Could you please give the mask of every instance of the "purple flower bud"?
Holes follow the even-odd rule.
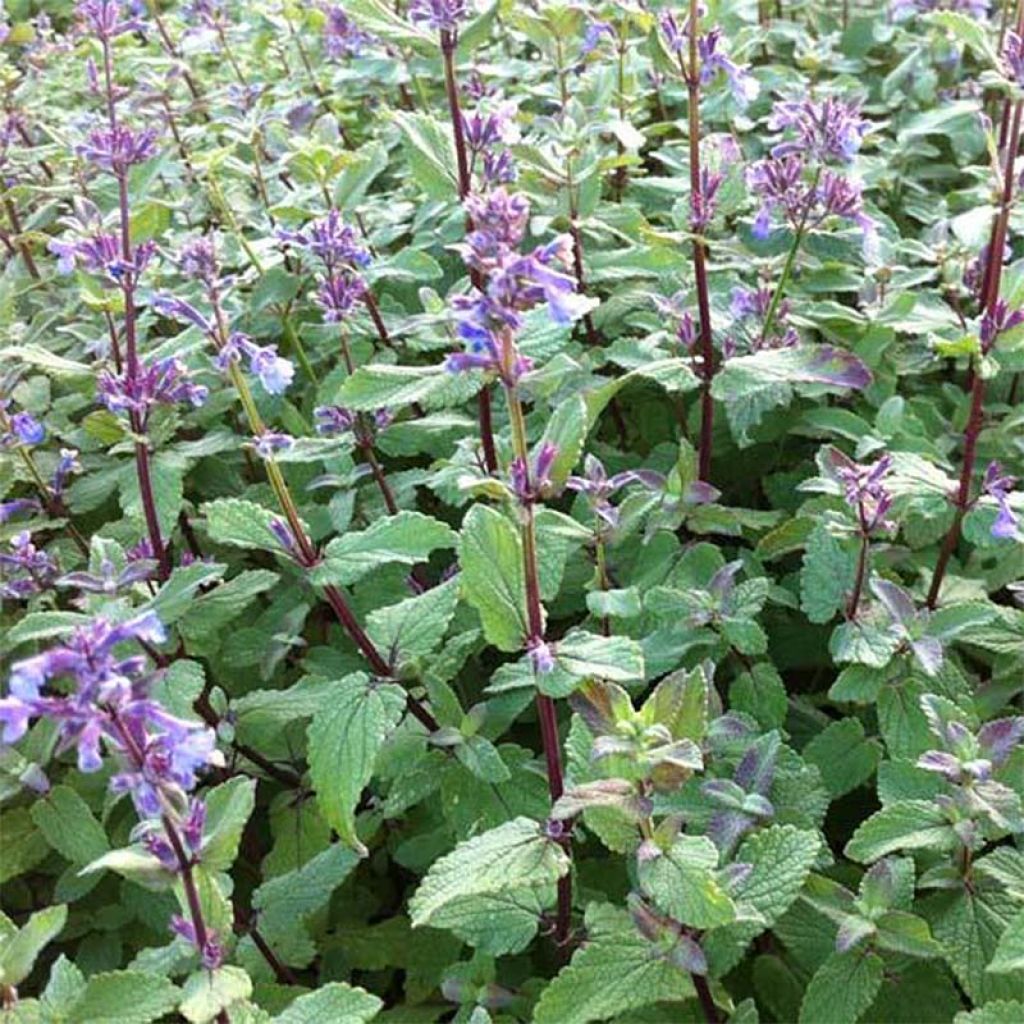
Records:
[[[319,406],[314,411],[317,432],[323,436],[334,436],[351,431],[356,421],[356,414],[340,406]]]
[[[323,8],[326,17],[323,30],[325,48],[328,56],[334,60],[358,56],[367,45],[373,42],[373,37],[361,29],[345,12],[341,6],[332,5]]]
[[[28,411],[22,411],[12,416],[10,420],[11,428],[14,434],[21,443],[27,445],[38,445],[44,440],[46,435],[45,429]]]
[[[122,34],[142,30],[144,26],[142,19],[133,11],[127,18],[123,13],[121,0],[83,0],[76,6],[76,13],[84,24],[85,29],[93,34],[99,39],[108,41]]]
[[[541,638],[531,638],[527,644],[527,655],[533,671],[537,674],[547,674],[553,671],[556,666],[555,657],[549,645]]]
[[[22,513],[39,511],[41,508],[40,502],[35,499],[24,499],[17,499],[7,502],[0,503],[0,524],[5,524],[12,518]]]
[[[776,145],[771,152],[777,159],[799,153],[822,163],[833,161],[848,163],[855,157],[865,136],[872,127],[871,122],[861,117],[859,103],[845,101],[833,95],[821,100],[804,99],[796,101],[783,101],[776,104],[768,123],[770,131],[790,131],[793,137]]]
[[[156,156],[158,131],[155,127],[137,130],[118,124],[94,129],[88,135],[85,142],[75,147],[76,153],[99,168],[118,175],[124,175],[130,167],[146,162]]]
[[[211,322],[189,303],[174,296],[161,292],[150,299],[150,307],[161,316],[189,323],[197,327],[205,333],[209,334],[213,332],[213,326]]]
[[[993,461],[988,465],[983,482],[983,492],[996,501],[998,508],[998,515],[991,528],[991,535],[998,539],[1016,539],[1020,536],[1018,517],[1009,504],[1009,495],[1017,483],[1016,478],[1004,474],[998,462]]]
[[[254,438],[253,447],[261,459],[272,459],[276,453],[289,450],[294,444],[294,438],[286,434],[270,431],[266,431]]]
[[[467,19],[471,14],[467,0],[409,0],[408,15],[412,22],[425,24],[433,30],[451,33],[457,32],[460,21]]]
[[[307,251],[321,260],[329,275],[345,267],[351,268],[364,267],[370,263],[370,255],[367,249],[359,243],[355,230],[344,223],[340,211],[332,209],[326,216],[312,222],[300,230],[280,230],[277,237],[288,244]]]

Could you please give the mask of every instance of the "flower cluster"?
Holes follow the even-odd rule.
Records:
[[[359,302],[363,301],[367,293],[367,284],[358,271],[370,264],[370,253],[360,242],[354,229],[343,221],[340,211],[333,209],[324,217],[316,220],[300,230],[280,230],[277,236],[286,244],[307,252],[322,263],[324,273],[314,299],[324,313],[325,320],[330,323],[340,323],[345,321]]]
[[[894,498],[883,482],[893,469],[893,457],[886,454],[873,463],[867,465],[856,463],[834,448],[831,452],[831,469],[843,488],[845,501],[857,515],[862,533],[868,536],[878,530],[891,531],[896,526],[887,516]]]
[[[134,4],[126,15],[121,0],[81,0],[75,9],[81,23],[81,30],[99,39],[108,41],[120,35],[143,30],[145,26],[143,21],[138,15],[138,6]]]
[[[328,56],[335,60],[358,56],[368,44],[372,43],[373,37],[361,29],[345,12],[341,6],[333,5],[325,5],[322,9],[325,16],[323,31],[324,46]]]
[[[846,101],[838,97],[830,96],[822,100],[805,99],[776,103],[768,123],[769,130],[787,132],[787,137],[772,148],[772,155],[778,158],[795,155],[800,155],[822,164],[833,162],[848,163],[853,160],[860,148],[863,139],[871,127],[871,122],[861,117],[859,103]]]
[[[75,147],[76,154],[101,169],[119,176],[125,175],[131,167],[146,162],[154,157],[157,151],[158,129],[154,127],[137,130],[121,124],[94,128],[87,134],[86,140]]]
[[[74,205],[74,215],[62,218],[60,224],[69,230],[67,236],[49,241],[48,249],[57,259],[57,269],[59,274],[69,274],[79,268],[102,277],[106,286],[120,287],[137,279],[146,269],[157,250],[153,241],[142,242],[133,248],[129,259],[125,260],[120,236],[104,227],[102,215],[96,205],[84,200],[77,200]]]
[[[21,531],[10,540],[10,552],[0,552],[0,596],[13,600],[24,600],[35,594],[51,588],[59,574],[58,567],[49,554],[35,546],[28,531]]]
[[[408,15],[411,21],[427,25],[433,30],[450,33],[457,31],[459,22],[471,17],[472,11],[469,0],[409,0]]]
[[[665,488],[665,479],[661,474],[651,470],[641,469],[624,470],[610,476],[602,462],[594,455],[588,454],[584,461],[584,473],[580,476],[570,476],[566,483],[567,489],[584,495],[594,513],[609,527],[616,528],[620,519],[619,509],[610,500],[621,489],[632,484],[638,484],[653,492]]]
[[[515,122],[516,106],[510,102],[502,102],[489,113],[480,107],[471,114],[462,113],[463,134],[470,157],[470,172],[476,171],[478,162],[482,179],[486,187],[508,184],[516,180],[518,172],[511,152],[505,147],[519,141],[519,130]]]
[[[172,405],[187,403],[194,407],[202,406],[208,395],[208,388],[195,383],[185,365],[177,358],[168,358],[149,363],[141,363],[135,374],[103,372],[99,379],[97,390],[100,401],[113,413],[127,412],[137,414],[139,426],[144,427],[153,408],[158,405]]]
[[[998,514],[991,528],[991,535],[998,539],[1022,539],[1018,517],[1011,508],[1009,502],[1009,495],[1018,482],[1015,477],[1005,474],[998,462],[993,461],[987,467],[983,482],[983,493],[997,502]]]
[[[758,96],[759,84],[749,73],[747,69],[736,64],[721,50],[723,36],[721,28],[715,28],[697,37],[697,47],[699,62],[699,82],[704,85],[710,84],[719,74],[724,74],[729,84],[734,100],[741,106],[745,106]],[[664,11],[660,17],[660,24],[664,40],[669,50],[678,55],[684,61],[689,50],[691,29],[689,16],[679,21],[671,11]]]
[[[117,624],[101,616],[76,629],[65,643],[36,656],[15,663],[11,671],[8,697],[0,699],[0,720],[3,743],[13,743],[23,736],[34,718],[46,718],[58,727],[58,750],[76,749],[78,769],[93,773],[102,767],[104,749],[112,754],[120,769],[109,779],[112,793],[129,795],[142,821],[141,830],[144,846],[170,871],[184,870],[180,857],[168,855],[170,830],[181,841],[175,824],[180,823],[193,861],[198,858],[202,843],[203,813],[187,795],[197,786],[199,772],[222,763],[213,730],[173,715],[149,694],[153,680],[144,656],[125,656],[119,651],[125,643],[156,644],[166,640],[164,627],[152,612]],[[212,965],[219,961],[215,946],[199,952]]]
[[[796,328],[786,322],[792,307],[789,300],[782,299],[776,307],[772,321],[768,323],[774,292],[765,286],[754,289],[736,287],[731,292],[730,310],[735,327],[751,325],[745,348],[752,352],[768,349],[793,348],[800,344],[800,338]],[[741,351],[741,346],[732,334],[722,340],[723,357],[728,360]]]
[[[522,313],[545,303],[554,323],[568,325],[585,313],[591,303],[576,292],[576,279],[560,270],[571,264],[571,239],[562,235],[524,255],[520,251],[530,210],[527,197],[498,188],[483,196],[473,195],[466,200],[466,209],[474,226],[461,249],[465,263],[485,281],[482,292],[455,298],[459,336],[467,345],[467,351],[450,355],[446,364],[453,373],[477,368],[497,372],[507,383],[514,383],[529,367],[529,361],[514,351],[513,336],[523,325]]]

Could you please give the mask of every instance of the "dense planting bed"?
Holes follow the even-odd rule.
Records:
[[[1,1024],[305,1024],[797,1022],[804,1024],[1017,1024],[1024,1019],[1024,505],[1024,223],[1018,204],[1024,83],[1024,0],[592,0],[342,0],[331,3],[9,0],[2,38],[0,350],[0,883]]]

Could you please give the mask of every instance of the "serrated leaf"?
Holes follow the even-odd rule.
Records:
[[[865,740],[864,728],[858,719],[852,717],[831,723],[808,743],[802,753],[806,760],[818,766],[825,784],[833,798],[841,796],[864,784],[873,774],[881,758],[881,750],[878,742]]]
[[[845,855],[861,863],[869,863],[895,851],[920,849],[947,850],[953,849],[957,843],[956,835],[940,809],[927,801],[907,800],[893,803],[876,812],[859,826],[845,848]]]
[[[149,1024],[171,1012],[177,1004],[179,991],[171,981],[157,974],[133,970],[95,974],[86,981],[85,987],[66,1020],[71,1024]]]
[[[31,810],[32,817],[51,846],[74,864],[84,865],[103,855],[109,848],[106,833],[85,801],[74,789],[65,785],[58,785],[36,801]]]
[[[1021,911],[1013,918],[1000,937],[994,956],[987,968],[988,972],[1001,973],[1024,970],[1024,911]]]
[[[205,518],[207,531],[211,539],[216,542],[248,549],[254,548],[276,552],[282,551],[280,545],[269,528],[274,517],[273,513],[251,501],[233,498],[225,498],[205,503],[200,509]]]
[[[693,985],[687,975],[656,955],[655,947],[639,934],[627,912],[611,905],[594,903],[587,908],[585,923],[587,942],[575,952],[569,965],[565,966],[543,991],[534,1011],[533,1024],[587,1024],[592,1021],[611,1019],[659,1002],[677,1003],[694,995]]]
[[[373,364],[358,368],[352,376],[347,378],[337,393],[336,400],[338,404],[355,411],[371,411],[381,408],[397,409],[416,404],[428,409],[436,409],[459,405],[477,390],[472,378],[462,379],[450,373],[440,366],[401,366],[386,364]]]
[[[31,973],[38,955],[63,929],[67,920],[67,906],[58,904],[33,913],[24,924],[12,935],[0,937],[0,984],[16,987]]]
[[[668,915],[682,924],[704,930],[725,924],[736,918],[736,909],[731,899],[715,877],[720,853],[707,837],[679,835],[670,849],[641,859],[637,871],[640,886]]]
[[[406,703],[405,692],[395,684],[372,684],[364,673],[356,673],[338,681],[332,689],[327,702],[314,716],[308,730],[310,772],[320,808],[325,820],[353,850],[362,854],[365,850],[356,833],[355,808],[363,790],[372,776],[375,760],[388,733],[401,718]]]
[[[522,548],[518,533],[511,522],[495,510],[480,504],[473,506],[467,514],[462,526],[459,550],[460,576],[464,597],[479,613],[487,640],[502,651],[512,652],[520,650],[528,633]]]
[[[256,780],[236,777],[208,791],[204,798],[207,810],[202,849],[202,862],[209,871],[226,871],[233,865],[244,828],[255,806]]]
[[[179,1011],[190,1024],[207,1024],[215,1018],[219,1012],[250,996],[252,992],[252,982],[245,970],[234,965],[225,965],[213,970],[200,970],[190,976],[184,986]]]
[[[843,953],[834,953],[817,971],[808,985],[800,1010],[799,1024],[855,1024],[874,1000],[883,980],[883,964],[880,957],[859,948]]]
[[[360,988],[338,982],[329,982],[313,992],[298,997],[281,1013],[274,1018],[274,1024],[365,1024],[378,1014],[383,1005],[382,1000]]]
[[[384,608],[376,609],[367,616],[366,630],[372,641],[389,663],[400,665],[409,659],[430,653],[441,641],[455,612],[458,600],[458,580],[452,579],[421,594]]]
[[[491,896],[520,889],[551,885],[569,870],[568,856],[559,845],[544,835],[538,823],[524,817],[519,817],[458,845],[453,851],[434,863],[410,901],[409,908],[414,928],[433,923],[435,916],[456,900],[464,900],[477,895]]]
[[[853,586],[856,569],[856,553],[849,544],[845,544],[831,534],[823,524],[819,524],[810,535],[806,544],[800,577],[801,597],[801,608],[811,621],[817,623],[827,623],[844,607],[846,596]]]
[[[324,550],[322,561],[310,572],[311,581],[318,584],[352,584],[377,568],[393,563],[412,565],[427,559],[433,550],[454,546],[456,534],[445,524],[429,516],[413,511],[403,511],[378,521],[364,531],[349,533],[330,542]]]

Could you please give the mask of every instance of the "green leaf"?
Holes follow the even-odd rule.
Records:
[[[310,572],[311,581],[318,584],[352,584],[377,568],[392,563],[412,565],[426,560],[434,549],[455,546],[456,535],[447,525],[429,516],[414,511],[404,511],[379,520],[366,530],[347,534],[330,542],[325,549],[322,562]]]
[[[310,772],[322,815],[347,845],[362,855],[366,852],[356,833],[355,808],[362,792],[372,776],[375,759],[389,732],[401,718],[406,703],[405,692],[395,684],[372,685],[364,673],[355,673],[337,682],[324,705],[314,716],[308,730]]]
[[[171,1012],[177,1004],[179,991],[171,981],[157,974],[134,970],[125,970],[94,975],[90,977],[67,1018],[68,1024],[149,1024]]]
[[[657,954],[656,948],[639,934],[626,911],[607,904],[592,903],[587,909],[585,919],[587,940],[574,954],[571,961],[544,989],[534,1011],[533,1024],[587,1024],[592,1021],[605,1020],[660,1002],[677,1003],[693,997],[694,989],[690,978]]]
[[[832,723],[813,738],[803,750],[803,758],[818,766],[824,783],[833,798],[842,796],[868,781],[874,773],[881,758],[882,752],[878,741],[866,741],[863,726],[857,718],[849,717]]]
[[[1024,1017],[1024,1001],[996,1000],[974,1010],[957,1013],[953,1020],[953,1024],[1019,1024]]]
[[[1000,937],[994,956],[987,968],[988,972],[1003,973],[1024,970],[1024,911],[1020,911],[1012,920]]]
[[[939,851],[953,849],[957,843],[956,835],[941,810],[928,801],[918,800],[907,800],[893,803],[876,812],[859,826],[845,848],[845,855],[861,863],[870,863],[887,854],[902,850],[926,849]]]
[[[434,863],[410,901],[409,908],[414,927],[432,924],[435,917],[453,902],[479,895],[492,896],[523,888],[534,888],[552,884],[569,871],[569,861],[564,849],[544,835],[538,823],[524,817],[519,817],[460,844],[451,852]]]
[[[752,864],[751,872],[729,892],[737,908],[745,905],[760,915],[761,921],[737,921],[715,930],[706,937],[704,945],[713,973],[720,976],[725,973],[740,960],[746,943],[771,926],[785,913],[797,898],[817,858],[821,843],[817,833],[790,825],[772,825],[748,837],[741,845],[735,857],[737,863]]]
[[[452,579],[421,594],[384,608],[376,609],[367,616],[366,625],[367,634],[388,662],[400,666],[409,659],[430,653],[441,641],[455,612],[458,600],[458,580]]]
[[[355,373],[344,381],[336,396],[336,403],[355,411],[371,411],[384,407],[396,409],[417,403],[428,409],[459,405],[479,388],[471,376],[464,378],[451,374],[441,366],[404,366],[376,363],[356,369]]]
[[[280,553],[281,547],[270,529],[270,523],[275,517],[269,510],[251,501],[233,498],[225,498],[205,503],[200,509],[206,520],[207,531],[212,541],[242,548],[255,548]]]
[[[256,780],[236,777],[210,790],[205,796],[207,812],[202,851],[202,862],[209,871],[226,871],[233,865],[244,828],[255,806]]]
[[[811,621],[817,623],[828,623],[844,607],[847,595],[853,587],[856,570],[856,553],[851,544],[841,542],[822,523],[815,528],[808,538],[800,576],[801,596],[801,608]]]
[[[106,833],[87,804],[75,790],[65,785],[57,785],[34,803],[31,810],[32,818],[51,846],[74,864],[84,865],[103,855],[109,848]]]
[[[855,949],[844,953],[833,953],[815,974],[808,985],[800,1011],[799,1024],[855,1024],[874,1000],[883,980],[883,962],[879,956]]]
[[[636,641],[622,636],[603,636],[575,628],[555,645],[556,662],[559,667],[579,680],[598,678],[611,682],[626,683],[643,681],[644,675],[644,662],[642,649]]]
[[[926,15],[926,22],[940,26],[970,49],[978,60],[990,67],[998,67],[999,63],[998,55],[982,25],[974,18],[956,11],[937,11]]]
[[[211,970],[200,970],[190,976],[184,986],[179,1012],[192,1024],[205,1024],[214,1019],[221,1010],[226,1009],[234,1003],[248,998],[252,992],[252,982],[245,970],[234,965],[227,965]]]
[[[803,345],[793,348],[763,350],[752,355],[735,357],[726,361],[714,380],[711,392],[716,399],[725,403],[727,416],[732,431],[741,448],[751,442],[747,432],[759,423],[769,409],[789,403],[795,391],[812,395],[864,389],[871,381],[871,374],[857,356],[830,345]]]
[[[736,909],[731,899],[719,883],[715,874],[719,857],[717,848],[707,837],[679,835],[667,851],[653,849],[639,858],[637,873],[640,886],[668,915],[682,924],[699,929],[708,929],[728,923],[736,917]]]
[[[31,972],[39,953],[55,938],[61,933],[67,920],[67,907],[61,903],[32,914],[24,925],[12,935],[0,935],[0,984],[17,987]]]
[[[300,996],[291,1003],[285,1011],[274,1018],[275,1024],[364,1024],[377,1015],[383,1005],[382,1000],[360,988],[337,982],[330,982],[307,994]]]
[[[376,36],[401,46],[409,46],[429,56],[435,56],[437,52],[437,40],[434,36],[407,18],[401,17],[383,0],[346,0],[346,13],[362,26]]]
[[[452,899],[431,915],[431,927],[450,931],[483,954],[490,956],[502,956],[520,952],[528,946],[536,934],[544,911],[556,902],[555,886],[525,884],[504,892],[489,894],[476,894],[466,897]]]
[[[489,507],[477,504],[470,509],[463,522],[459,550],[460,578],[464,597],[478,612],[488,641],[501,650],[511,653],[520,650],[528,633],[522,548],[518,532],[507,518]]]
[[[584,441],[592,425],[588,416],[586,403],[581,395],[575,394],[559,404],[549,417],[542,439],[534,448],[533,460],[543,445],[550,444],[555,446],[557,453],[549,474],[552,489],[556,494],[563,488],[568,477],[577,464],[582,453]]]
[[[400,131],[404,150],[413,181],[430,197],[436,199],[451,199],[456,190],[457,170],[454,145],[449,127],[429,114],[398,111],[391,115]]]

